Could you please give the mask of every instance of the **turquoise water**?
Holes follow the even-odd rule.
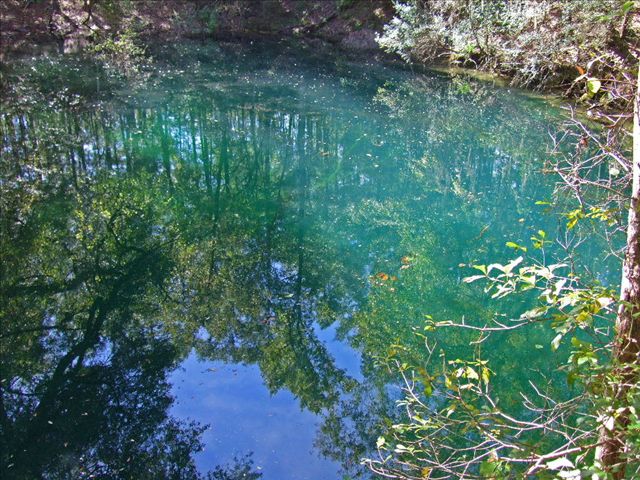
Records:
[[[542,100],[471,78],[410,70],[267,45],[187,45],[155,52],[156,63],[126,81],[103,65],[70,56],[26,59],[5,65],[3,72],[2,152],[2,387],[3,403],[2,446],[5,472],[16,478],[164,478],[197,478],[212,470],[212,478],[321,479],[366,476],[358,462],[372,450],[384,419],[397,417],[398,379],[378,362],[402,344],[405,358],[415,366],[425,359],[423,344],[415,335],[430,314],[434,319],[485,322],[498,311],[517,316],[532,299],[522,298],[500,303],[487,300],[480,286],[461,283],[472,263],[504,262],[516,256],[505,241],[524,243],[541,228],[555,234],[559,222],[534,202],[550,199],[554,180],[538,173],[547,155],[548,135],[560,122],[559,112]],[[515,406],[530,377],[551,371],[547,333],[532,328],[525,333],[490,339],[483,348],[491,360],[503,404]],[[469,337],[456,332],[440,332],[434,337],[450,358],[470,358]]]

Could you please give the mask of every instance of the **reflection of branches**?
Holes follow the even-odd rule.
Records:
[[[253,465],[252,452],[242,457],[234,457],[232,464],[224,466],[218,466],[206,476],[206,480],[257,480],[262,477],[262,473],[253,471]]]

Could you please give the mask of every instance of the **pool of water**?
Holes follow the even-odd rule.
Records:
[[[559,224],[538,202],[550,199],[554,180],[538,173],[547,154],[548,134],[560,123],[560,113],[543,100],[459,74],[420,72],[271,45],[192,44],[158,48],[154,64],[124,80],[103,64],[76,57],[45,57],[17,60],[3,67],[3,109],[0,114],[2,214],[2,446],[5,472],[17,478],[196,478],[212,471],[212,478],[321,479],[366,477],[359,460],[371,452],[386,418],[397,418],[398,378],[382,361],[395,353],[414,366],[427,357],[418,336],[427,318],[487,322],[497,311],[517,317],[531,299],[489,301],[479,286],[462,283],[472,264],[513,259],[507,240],[526,244],[539,229],[554,233]],[[550,374],[548,333],[536,328],[484,342],[504,405],[516,404],[532,375]],[[453,331],[432,334],[448,358],[471,358],[475,352],[466,335]]]

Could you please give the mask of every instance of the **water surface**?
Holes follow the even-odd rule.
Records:
[[[425,360],[424,347],[414,330],[422,331],[426,317],[487,322],[497,310],[518,316],[527,300],[488,302],[480,287],[461,283],[473,262],[506,261],[514,256],[505,241],[527,242],[540,228],[553,232],[557,222],[534,202],[550,198],[553,182],[538,173],[547,153],[548,132],[558,124],[558,112],[541,100],[463,76],[416,72],[269,46],[187,44],[157,52],[154,66],[126,81],[102,65],[73,57],[28,59],[5,66],[1,121],[2,255],[2,448],[6,472],[16,477],[84,478],[195,478],[211,470],[215,478],[313,479],[346,478],[364,475],[358,461],[372,450],[385,418],[401,415],[394,403],[399,395],[397,374],[381,366],[380,359],[395,354],[418,366]],[[516,404],[531,375],[550,372],[547,336],[534,328],[525,334],[488,340],[483,347],[493,364],[503,405]],[[434,334],[447,357],[470,358],[469,337],[455,332]],[[541,349],[520,348],[526,343],[540,343]]]

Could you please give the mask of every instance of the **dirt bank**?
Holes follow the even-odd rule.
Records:
[[[379,49],[374,36],[392,16],[393,11],[390,0],[326,0],[322,2],[307,0],[160,0],[119,1],[77,0],[3,0],[0,4],[0,48],[1,52],[22,51],[48,43],[56,45],[60,48],[89,42],[98,35],[117,33],[127,28],[135,30],[144,39],[160,38],[166,41],[187,37],[220,39],[274,37],[297,37],[325,42],[342,49],[367,51]]]

